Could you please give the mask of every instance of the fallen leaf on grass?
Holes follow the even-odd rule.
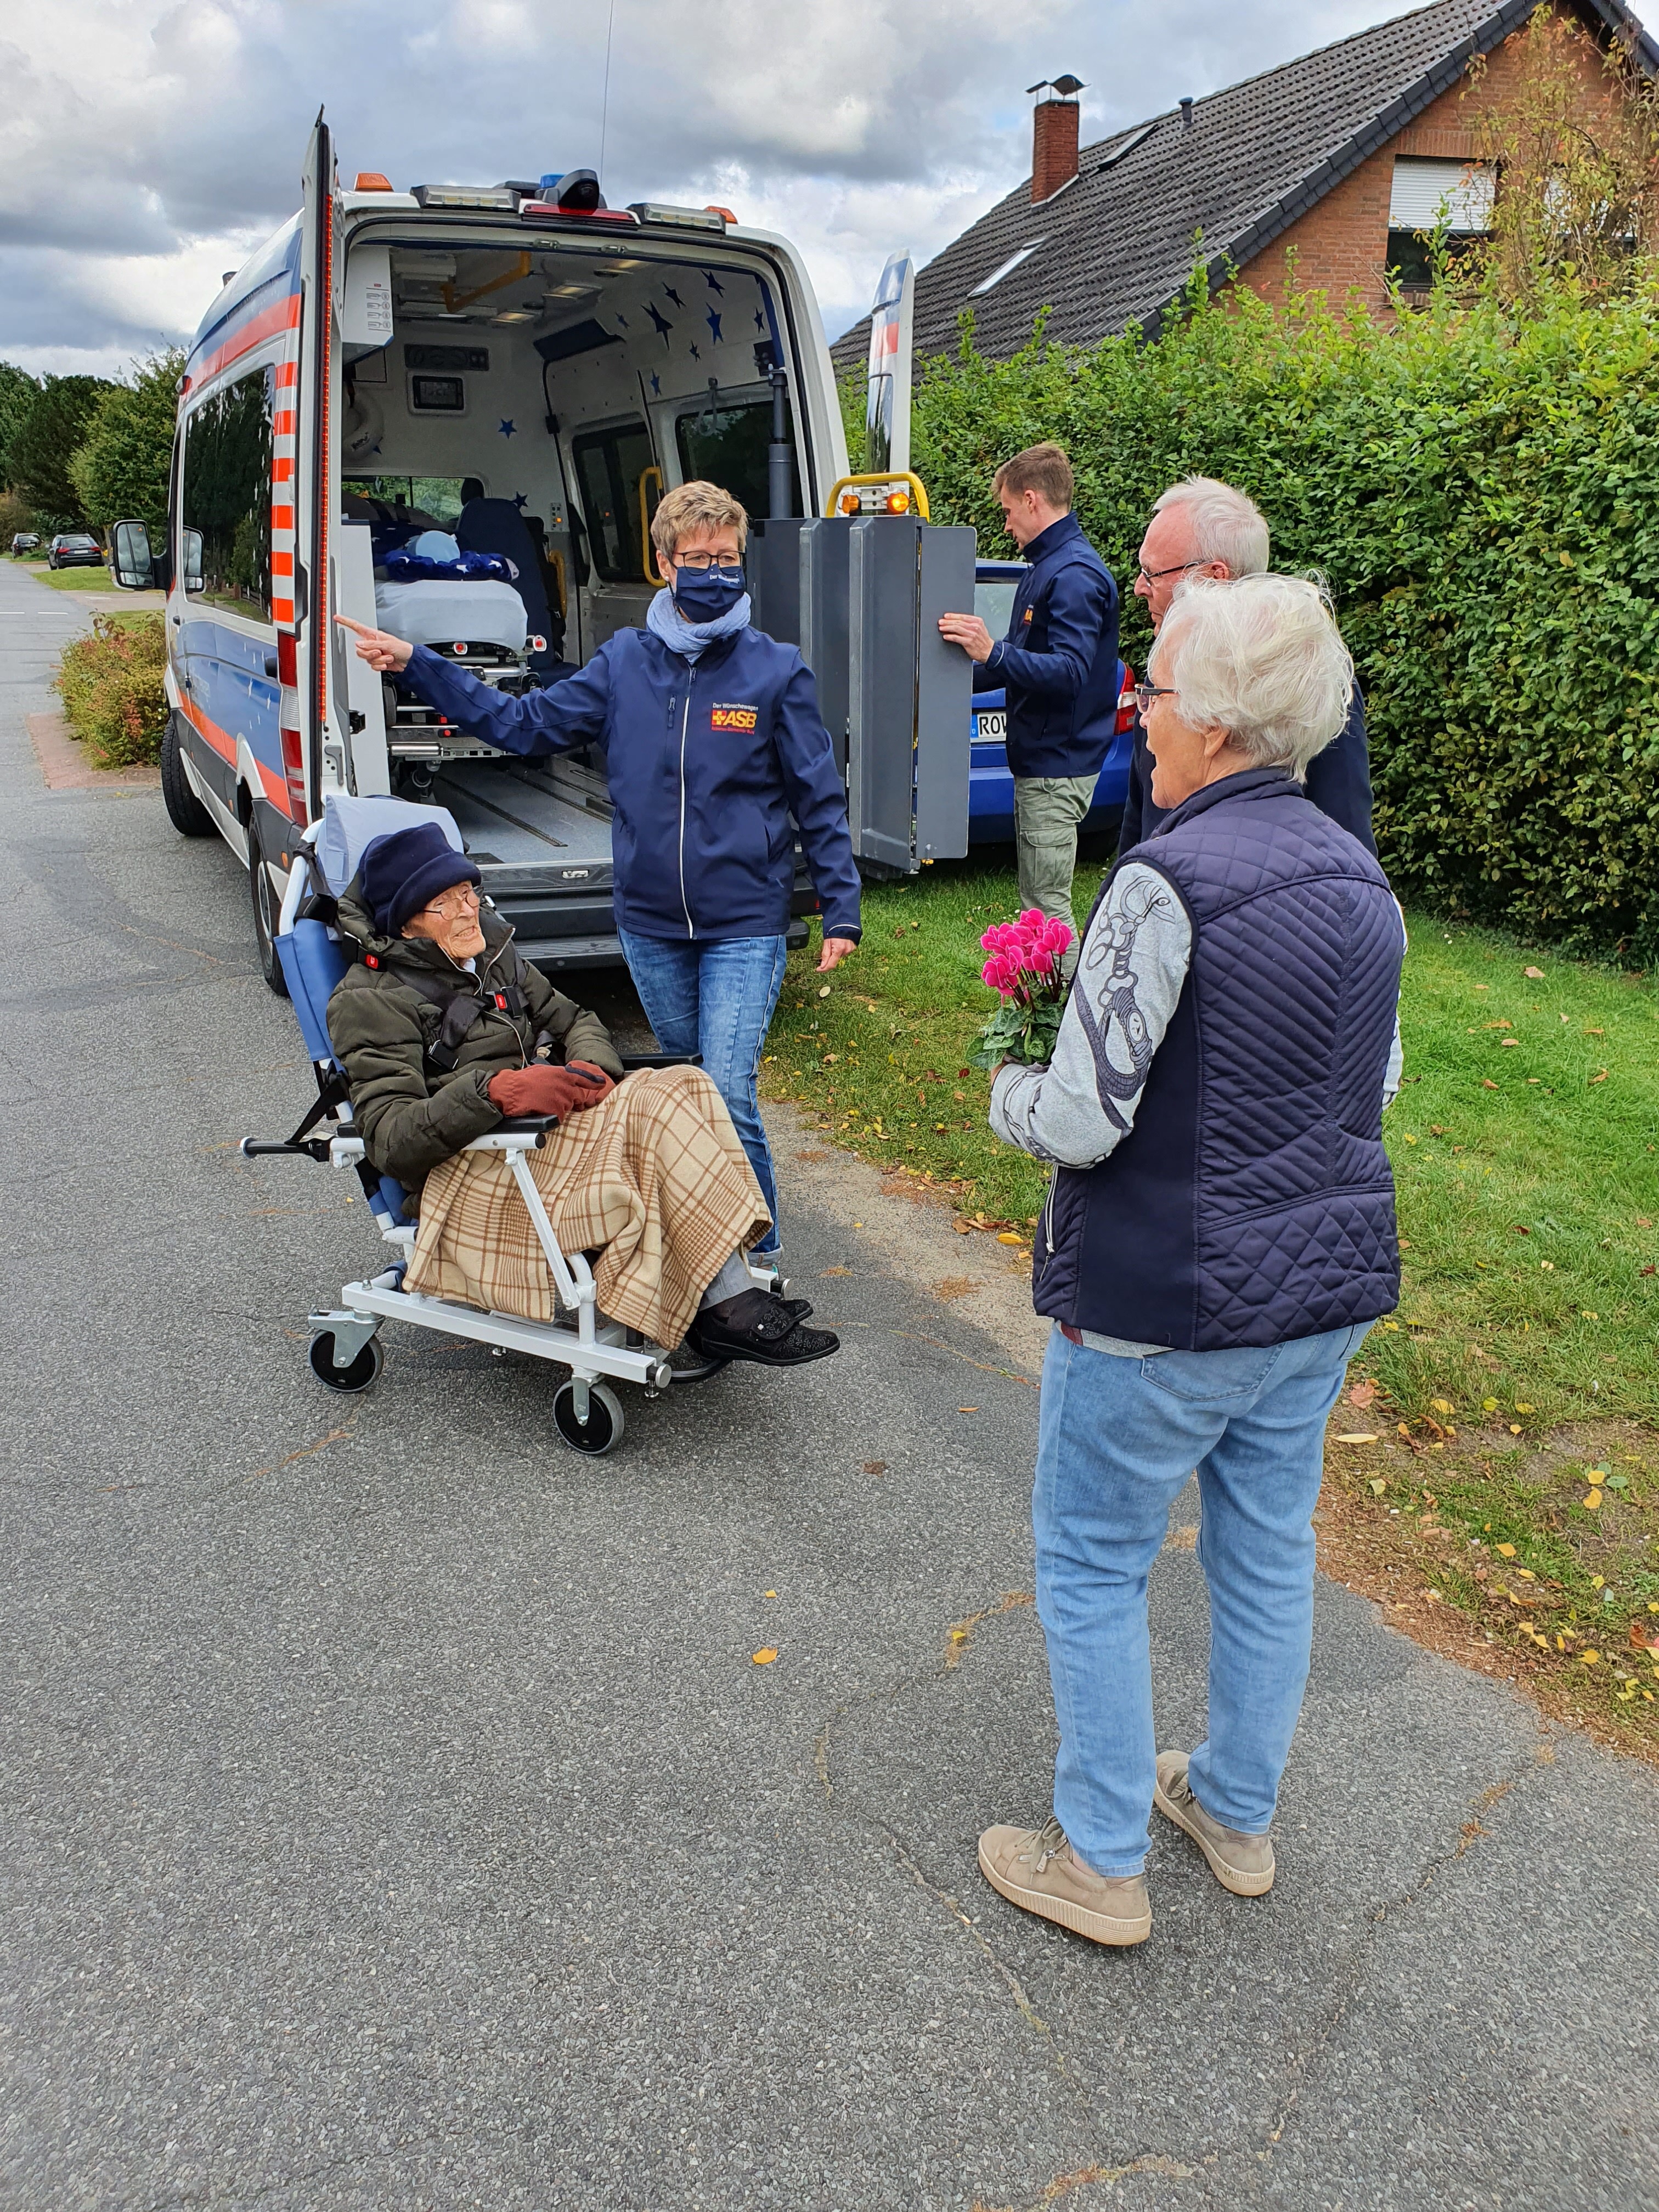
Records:
[[[1025,1241],[1018,1232],[1006,1231],[998,1232],[997,1240],[1001,1244],[1011,1246],[1018,1246]]]
[[[1437,1413],[1449,1414],[1456,1410],[1451,1401],[1437,1397],[1431,1400],[1431,1408]]]
[[[1584,1651],[1578,1655],[1581,1663],[1587,1666],[1594,1665],[1599,1662],[1601,1656],[1599,1650],[1592,1649]]]
[[[1602,1503],[1602,1492],[1600,1488],[1592,1488],[1581,1502],[1585,1510],[1598,1510]]]
[[[1349,1401],[1357,1407],[1362,1410],[1370,1406],[1376,1395],[1376,1388],[1374,1382],[1367,1381],[1357,1385],[1348,1392]]]
[[[752,1654],[752,1664],[765,1666],[775,1662],[779,1655],[776,1647],[762,1647]]]
[[[1512,1047],[1518,1048],[1521,1042],[1518,1038],[1511,1036],[1504,1036],[1498,1040],[1500,1046],[1507,1048]]]
[[[1374,1496],[1381,1496],[1385,1492],[1387,1486],[1386,1479],[1378,1477],[1370,1479],[1369,1486]]]
[[[1492,1079],[1482,1079],[1482,1087],[1497,1090],[1499,1086]]]
[[[1501,1543],[1494,1547],[1498,1556],[1508,1559],[1516,1557],[1516,1547],[1511,1543]]]
[[[1543,980],[1545,971],[1534,965],[1528,965],[1524,969],[1523,973],[1526,978],[1534,980]]]
[[[1364,1445],[1372,1443],[1379,1440],[1376,1432],[1350,1431],[1339,1433],[1334,1441],[1347,1445]]]
[[[1589,1079],[1589,1085],[1592,1087],[1607,1080],[1609,1076],[1609,1071],[1603,1067],[1599,1073]]]

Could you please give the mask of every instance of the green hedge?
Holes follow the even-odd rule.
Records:
[[[75,734],[88,744],[96,766],[112,768],[158,761],[168,711],[164,690],[165,653],[162,617],[158,612],[126,617],[94,616],[92,631],[71,642],[64,652],[55,683]]]
[[[986,362],[971,348],[928,364],[915,398],[913,454],[939,520],[973,520],[987,551],[1008,550],[989,481],[997,462],[1039,439],[1057,439],[1073,458],[1080,519],[1127,590],[1152,498],[1185,472],[1215,474],[1248,489],[1270,518],[1275,565],[1325,572],[1367,697],[1380,849],[1401,894],[1577,950],[1650,963],[1659,952],[1659,283],[1626,301],[1589,308],[1565,292],[1525,320],[1491,301],[1439,304],[1389,325],[1301,301],[1287,313],[1243,293],[1205,300],[1155,345],[1133,333],[1084,351],[1035,343],[1007,362]],[[1125,657],[1142,667],[1149,635],[1137,604],[1126,597]]]

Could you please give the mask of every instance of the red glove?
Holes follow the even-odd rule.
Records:
[[[509,1118],[528,1115],[556,1115],[562,1120],[597,1103],[615,1087],[611,1079],[595,1068],[592,1079],[580,1071],[586,1064],[574,1063],[566,1066],[539,1065],[503,1071],[492,1077],[486,1089],[490,1100]]]

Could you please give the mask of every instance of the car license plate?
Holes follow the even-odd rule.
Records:
[[[1006,719],[1005,710],[989,710],[978,713],[975,717],[977,741],[986,743],[1006,743]]]

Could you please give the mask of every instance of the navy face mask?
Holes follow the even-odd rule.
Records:
[[[747,588],[742,565],[712,567],[703,571],[678,567],[673,573],[672,589],[677,609],[688,623],[702,623],[718,619],[737,605]]]

